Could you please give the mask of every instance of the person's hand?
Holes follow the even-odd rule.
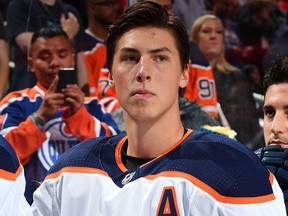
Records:
[[[67,32],[66,33],[69,37],[71,40],[78,32],[80,27],[79,24],[77,17],[71,12],[68,12],[67,19],[64,14],[61,15],[61,19],[60,20],[63,31]]]
[[[41,119],[46,120],[50,118],[55,115],[55,114],[60,107],[64,106],[65,102],[64,94],[62,93],[56,93],[56,89],[58,84],[59,77],[57,75],[49,87],[45,94],[42,102],[39,108],[36,112],[36,113]]]
[[[84,103],[84,99],[85,95],[84,94],[81,90],[79,86],[75,84],[71,84],[61,91],[64,93],[65,99],[65,103],[68,107],[66,111],[65,116],[71,116],[77,112],[81,107]]]

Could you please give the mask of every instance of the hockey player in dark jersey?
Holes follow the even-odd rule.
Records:
[[[256,155],[243,145],[223,135],[192,131],[183,127],[180,119],[178,89],[186,86],[188,82],[189,45],[187,33],[184,25],[177,17],[169,16],[164,8],[154,2],[147,1],[133,4],[116,23],[111,26],[107,44],[107,64],[110,72],[109,84],[116,89],[117,98],[123,108],[127,134],[89,139],[64,153],[50,170],[44,181],[34,194],[34,202],[30,210],[30,215],[146,215],[183,215],[187,216],[244,215],[262,216],[267,215],[285,215],[283,195],[275,178],[259,160]]]
[[[16,215],[25,215],[25,211],[28,211],[29,206],[25,199],[23,195],[25,188],[25,179],[23,169],[17,156],[12,146],[0,135],[0,184],[1,189],[0,202],[0,211],[1,215],[13,216]]]
[[[265,74],[263,82],[264,104],[263,108],[264,114],[263,129],[264,132],[265,146],[255,151],[256,153],[265,164],[270,171],[274,174],[283,192],[285,200],[286,210],[288,214],[288,210],[288,137],[288,64],[288,57],[283,57],[276,60],[269,70]]]

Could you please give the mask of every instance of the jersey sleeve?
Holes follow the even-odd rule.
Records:
[[[25,111],[25,102],[17,101],[17,97],[16,93],[11,93],[2,100],[0,104],[1,109],[0,112],[0,123],[1,133],[9,142],[15,150],[22,164],[26,164],[30,160],[30,156],[38,149],[47,138],[45,132],[40,130],[34,123],[29,116],[28,112]],[[22,98],[21,100],[26,100]]]
[[[109,84],[109,80],[108,78],[109,72],[110,71],[106,70],[107,71],[101,70],[99,77],[98,85],[96,94],[99,99],[100,103],[103,104],[107,112],[112,112],[116,110],[121,107],[120,106],[119,101],[117,100],[115,88],[110,87]]]
[[[118,128],[112,117],[110,113],[106,113],[100,104],[98,104],[95,98],[90,101],[86,103],[86,105],[81,107],[73,116],[67,118],[64,113],[63,119],[72,134],[80,140],[82,141],[88,138],[103,136],[108,136],[118,134],[119,132]]]
[[[9,216],[16,215],[27,215],[29,207],[28,203],[24,197],[25,185],[25,180],[23,168],[20,164],[16,154],[14,150],[6,140],[0,135],[0,156],[1,154],[0,161],[0,209],[1,215],[5,215]]]
[[[211,115],[216,118],[218,118],[217,105],[218,101],[217,100],[217,95],[214,77],[212,69],[210,66],[202,66],[197,64],[193,64],[193,62],[189,64],[189,80],[188,85],[187,85],[185,90],[184,97],[192,101],[193,101],[197,102],[201,107],[202,105],[202,109]]]
[[[89,51],[85,51],[84,55],[85,57],[85,61],[87,68],[88,74],[89,88],[90,96],[97,96],[97,90],[98,82],[101,70],[102,70],[106,69],[104,68],[106,61],[106,46],[100,43],[97,43],[95,47],[91,50]]]

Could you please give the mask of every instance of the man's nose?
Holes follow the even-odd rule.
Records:
[[[50,67],[52,68],[56,68],[56,67],[60,68],[61,66],[61,61],[59,57],[55,56],[54,55],[50,63]]]
[[[283,114],[276,114],[273,120],[272,126],[271,128],[271,132],[274,134],[278,134],[283,133],[283,132],[285,129],[285,124],[286,124],[288,123],[284,123],[287,121],[285,115]]]
[[[136,75],[136,80],[137,82],[141,82],[150,81],[151,79],[151,64],[152,64],[149,60],[142,58],[141,59],[139,62],[139,69]]]

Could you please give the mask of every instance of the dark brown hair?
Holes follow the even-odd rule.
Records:
[[[111,71],[114,56],[116,47],[118,42],[122,35],[132,29],[140,27],[158,27],[170,31],[174,37],[175,43],[178,51],[181,64],[182,70],[186,69],[187,65],[189,61],[189,48],[188,35],[185,27],[183,23],[175,16],[169,15],[163,7],[157,3],[150,1],[142,1],[134,4],[127,9],[114,24],[110,26],[109,34],[107,41],[107,68]]]
[[[264,97],[267,91],[267,90],[271,85],[283,83],[288,83],[288,57],[286,56],[278,58],[266,72],[264,76],[263,83],[263,89]]]

